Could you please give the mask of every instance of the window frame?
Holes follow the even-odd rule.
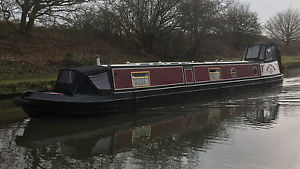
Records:
[[[258,59],[259,57],[259,60],[265,60],[266,55],[266,51],[267,47],[268,46],[262,45],[260,49],[259,55]]]
[[[132,86],[135,87],[146,87],[151,86],[151,84],[150,71],[139,71],[137,72],[131,72],[131,76]],[[150,84],[142,85],[136,85],[135,86],[134,79],[138,79],[141,78],[147,78],[149,83]],[[135,77],[134,78],[134,74],[139,74],[137,73],[143,74],[141,73],[145,74],[145,73],[149,76]]]
[[[211,81],[215,81],[223,79],[221,77],[221,68],[208,68],[208,74],[210,82]],[[219,74],[219,77],[215,79],[212,79],[210,75],[211,74]],[[209,72],[212,70],[219,70],[215,72]]]
[[[253,45],[248,47],[244,57],[244,60],[248,60],[259,59],[260,57],[261,50],[261,46],[259,45]],[[255,48],[256,47],[258,47],[258,52],[256,57],[254,58],[255,57],[250,57],[249,59],[248,55],[250,51],[248,50],[251,50]],[[253,53],[253,51],[250,52]]]

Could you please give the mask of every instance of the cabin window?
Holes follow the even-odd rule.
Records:
[[[260,60],[264,60],[265,53],[266,51],[266,47],[264,46],[262,46],[260,52],[259,60],[260,58]]]
[[[250,47],[249,47],[247,51],[247,53],[245,57],[247,59],[257,59],[259,55],[260,50],[260,46],[259,45],[255,45]]]
[[[275,57],[275,47],[273,46],[269,47],[266,49],[266,61],[269,61],[274,59]]]
[[[235,68],[231,68],[231,75],[232,77],[236,77],[237,76],[236,69]]]
[[[150,84],[150,72],[148,71],[144,71],[146,72],[133,72],[131,73],[132,83],[133,87],[139,87],[150,86],[151,82]]]
[[[208,69],[209,75],[210,80],[217,80],[221,79],[220,74],[220,68],[210,68]]]

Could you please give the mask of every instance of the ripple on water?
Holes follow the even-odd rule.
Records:
[[[278,95],[279,97],[278,103],[282,106],[300,106],[300,78],[298,77],[294,78],[285,78],[283,85],[282,92]]]
[[[299,86],[300,82],[300,78],[298,77],[294,78],[285,78],[283,84],[283,86],[287,87],[293,85],[297,85],[298,84]]]

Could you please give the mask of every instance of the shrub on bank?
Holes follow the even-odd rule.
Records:
[[[0,83],[0,95],[15,95],[20,94],[28,90],[47,91],[51,91],[53,88],[55,84],[55,80],[42,80],[38,81],[29,81],[11,82],[4,82]]]

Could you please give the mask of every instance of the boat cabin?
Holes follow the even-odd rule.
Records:
[[[119,92],[126,92],[159,89],[175,87],[185,87],[206,84],[211,84],[255,78],[266,76],[270,76],[282,73],[280,58],[279,47],[272,44],[256,44],[248,47],[242,61],[224,62],[168,62],[146,63],[138,63],[114,65],[91,66],[87,67],[64,69],[60,71],[54,91],[67,94],[76,94],[74,93],[93,95],[107,95]]]
[[[256,44],[254,45],[250,45],[246,50],[243,60],[248,61],[260,61],[265,62],[276,61],[281,61],[279,48],[277,45],[271,44],[266,45],[264,44]]]

